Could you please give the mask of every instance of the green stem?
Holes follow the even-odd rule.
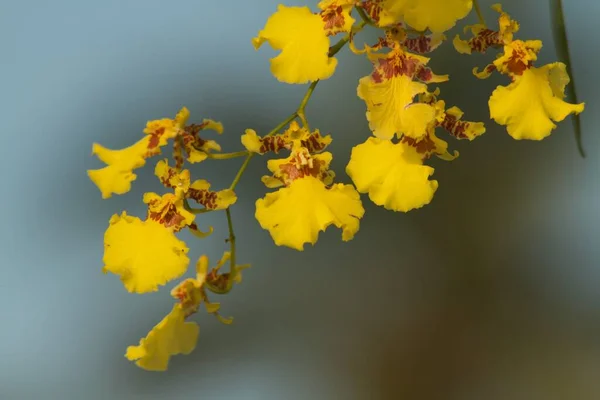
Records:
[[[200,209],[191,207],[187,199],[184,199],[184,207],[187,211],[192,213],[196,215],[199,214],[201,214],[213,211],[215,210],[204,208]]]
[[[303,127],[310,130],[305,114],[305,110],[306,106],[316,87],[319,81],[320,80],[316,80],[311,83],[297,110],[296,113],[300,119],[303,124]]]
[[[231,190],[234,190],[241,178],[243,174],[247,168],[250,161],[256,153],[249,153],[246,157],[242,165],[238,171],[230,187]],[[270,131],[266,136],[271,136],[275,134],[292,121],[297,117],[297,113],[295,112],[289,116],[283,121]]]
[[[378,27],[378,26],[366,13],[362,7],[356,6],[355,8],[360,17],[365,24],[368,25],[376,27]]]
[[[249,155],[248,151],[237,151],[239,152],[225,153],[207,153],[207,157],[213,159],[229,159],[241,157]]]
[[[305,115],[305,108],[315,89],[319,81],[317,80],[311,83],[308,88],[296,111],[290,115],[268,133],[264,136],[271,136],[278,133],[282,129],[296,118],[300,118],[304,125],[308,130],[308,126]],[[236,273],[236,256],[235,237],[233,229],[233,224],[231,216],[230,208],[226,208],[226,214],[228,223],[230,250],[230,271],[226,289],[223,291],[215,291],[215,293],[223,294],[229,292],[233,285]],[[334,45],[330,48],[329,55],[331,57],[338,53],[350,40],[353,34],[361,30],[367,24],[363,21],[355,26],[352,32],[347,34]],[[230,190],[234,190],[241,179],[255,153],[247,153],[246,157],[242,165],[238,171],[230,186]],[[210,286],[207,287],[212,290]]]
[[[479,6],[478,0],[473,0],[473,4],[474,8],[479,20],[480,24],[481,24],[484,26],[486,26],[485,20],[481,11],[480,4]]]
[[[555,43],[556,50],[559,60],[563,61],[566,66],[566,71],[570,78],[570,85],[566,86],[567,96],[567,100],[571,103],[578,103],[573,73],[571,67],[571,59],[569,49],[563,10],[562,4],[562,0],[550,0],[550,5]],[[574,114],[572,118],[575,138],[578,150],[581,156],[585,158],[585,153],[582,142],[581,133],[581,120],[579,114]]]
[[[229,233],[230,253],[230,266],[229,279],[228,277],[226,292],[229,292],[231,289],[235,280],[235,276],[237,272],[236,267],[236,254],[235,237],[230,209],[229,206],[226,210],[226,214]]]

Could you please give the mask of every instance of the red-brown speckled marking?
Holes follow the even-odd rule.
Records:
[[[161,136],[163,135],[165,131],[165,127],[161,127],[149,134],[150,138],[148,145],[148,149],[151,150],[158,148],[160,141]]]
[[[470,122],[457,119],[456,117],[452,115],[446,114],[444,119],[440,125],[442,127],[452,135],[459,139],[466,139],[469,137],[465,133],[469,126]]]
[[[206,209],[213,209],[217,208],[218,192],[211,191],[202,189],[202,190],[190,188],[187,193],[187,197],[193,199],[199,204],[203,205]]]
[[[402,142],[410,146],[415,148],[418,153],[428,156],[435,151],[436,147],[435,143],[429,135],[428,135],[418,140],[407,136],[403,136]]]
[[[380,14],[382,10],[382,4],[383,0],[366,0],[359,5],[373,21],[378,22],[380,17]]]
[[[175,232],[181,230],[180,224],[186,219],[178,212],[176,206],[172,203],[167,203],[163,208],[156,211],[151,211],[152,208],[156,208],[162,201],[162,199],[157,199],[152,201],[148,205],[149,209],[147,218],[158,222],[164,226],[168,228],[173,228]]]
[[[320,15],[323,21],[325,29],[327,32],[328,36],[334,35],[343,31],[343,29],[345,22],[345,18],[343,14],[343,6],[333,6],[321,11]]]
[[[423,54],[429,53],[439,46],[440,42],[433,46],[433,38],[429,35],[421,35],[414,38],[408,38],[403,41],[403,45],[409,50],[416,53]]]
[[[261,147],[260,145],[259,153],[263,154],[269,152],[278,153],[280,150],[288,148],[284,135],[274,135],[276,136],[265,137],[260,139]]]
[[[471,51],[483,53],[490,47],[499,47],[503,45],[503,41],[502,37],[498,31],[487,29],[483,29],[482,31],[478,32],[478,34],[467,42],[469,47]]]
[[[512,49],[512,53],[509,58],[508,62],[504,63],[504,64],[512,75],[522,75],[525,70],[529,69],[533,64],[532,60],[526,63],[522,60],[527,56],[524,50],[516,49]]]

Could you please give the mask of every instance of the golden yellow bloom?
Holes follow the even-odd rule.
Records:
[[[322,136],[318,129],[311,132],[305,128],[300,126],[296,121],[292,121],[284,133],[270,136],[259,137],[254,129],[246,129],[245,133],[241,138],[241,142],[247,150],[254,153],[263,154],[267,152],[272,152],[277,153],[284,149],[291,150],[295,145],[306,148],[311,153],[319,152],[323,150],[331,143],[332,139],[330,135]]]
[[[154,173],[159,179],[164,186],[170,188],[179,188],[186,192],[189,190],[190,182],[190,171],[186,169],[184,170],[180,170],[169,167],[167,158],[157,162]]]
[[[498,86],[492,94],[489,101],[490,117],[500,124],[506,125],[508,133],[515,139],[541,140],[549,135],[556,126],[553,122],[560,122],[572,113],[578,114],[584,111],[585,103],[571,104],[564,101],[564,89],[569,82],[569,78],[566,72],[566,66],[562,63],[551,63],[540,68],[532,67],[527,69],[519,76],[515,76],[513,82],[506,87]]]
[[[92,153],[108,166],[100,169],[87,171],[89,177],[100,190],[103,198],[109,198],[113,194],[123,194],[131,190],[131,182],[137,178],[132,170],[143,167],[146,159],[160,153],[160,147],[166,145],[169,139],[174,138],[183,128],[189,116],[189,111],[185,107],[180,110],[175,119],[163,119],[148,122],[144,131],[146,136],[133,145],[121,150],[110,150],[96,143],[93,144]]]
[[[185,194],[183,190],[179,188],[173,193],[168,193],[161,195],[150,192],[144,194],[143,199],[144,203],[148,204],[148,210],[147,219],[156,221],[167,228],[171,229],[175,232],[179,231],[185,227],[191,225],[194,221],[195,215],[185,209],[184,204]]]
[[[392,139],[394,135],[403,133],[411,137],[419,138],[425,134],[427,125],[433,120],[435,113],[431,106],[426,104],[412,103],[415,96],[426,91],[428,87],[423,83],[415,82],[407,76],[401,75],[377,82],[371,75],[360,79],[357,92],[358,96],[366,102],[367,106],[366,116],[370,127],[376,137],[384,139]]]
[[[191,199],[211,210],[220,210],[225,209],[236,202],[237,198],[233,190],[229,189],[218,191],[210,191],[211,184],[205,180],[197,180],[190,184],[190,175],[189,170],[185,170],[179,171],[175,168],[170,167],[167,160],[162,160],[157,163],[155,170],[155,174],[166,187],[174,189],[175,194],[162,195],[165,200],[176,207],[169,208],[169,212],[171,213],[176,211],[178,220],[185,225],[191,225],[189,215],[193,215],[185,210],[183,203],[185,198]],[[171,214],[166,218],[174,218]],[[151,198],[156,199],[156,195]]]
[[[377,45],[372,47],[366,46],[365,50],[375,69],[371,74],[360,79],[357,91],[357,96],[365,101],[367,108],[366,116],[370,127],[376,137],[383,139],[392,139],[396,135],[403,135],[418,139],[426,135],[426,129],[435,118],[435,110],[431,105],[415,102],[415,96],[428,92],[426,83],[442,82],[448,80],[448,76],[437,76],[426,66],[430,58],[405,51],[402,44],[406,38],[401,29],[387,29],[385,39],[381,39]],[[383,53],[377,52],[388,47],[390,51]]]
[[[346,241],[351,240],[359,228],[359,220],[365,214],[360,197],[352,185],[337,184],[331,185],[334,173],[328,170],[332,155],[327,152],[312,156],[305,147],[293,148],[291,156],[280,160],[270,160],[267,167],[275,174],[270,180],[266,180],[267,186],[276,187],[275,181],[285,186],[276,192],[267,194],[263,199],[257,200],[255,216],[263,229],[268,229],[276,245],[289,247],[302,251],[305,243],[316,243],[320,231],[324,231],[330,224],[342,229],[342,240]]]
[[[540,67],[533,66],[542,47],[541,40],[515,40],[512,35],[519,30],[519,25],[498,5],[492,6],[500,15],[498,20],[499,30],[493,31],[479,27],[470,30],[475,36],[467,42],[460,39],[455,39],[455,45],[459,51],[466,53],[473,51],[483,52],[490,47],[502,47],[503,52],[498,55],[495,61],[479,72],[476,67],[473,72],[478,78],[487,78],[494,70],[511,78],[511,83],[506,86],[497,86],[489,100],[490,117],[500,124],[507,126],[508,133],[515,139],[541,140],[550,135],[556,127],[555,123],[564,120],[570,113],[578,114],[584,111],[585,103],[571,104],[564,101],[565,95],[564,90],[570,79],[563,63],[553,63]]]
[[[253,45],[257,49],[266,41],[276,50],[282,50],[279,55],[271,59],[271,71],[276,78],[283,82],[293,84],[301,84],[311,81],[327,79],[333,74],[337,65],[337,59],[329,57],[329,40],[323,20],[319,14],[313,14],[308,7],[287,7],[279,4],[277,11],[268,20],[265,26],[253,40]]]
[[[113,215],[104,236],[104,273],[109,272],[119,275],[125,287],[129,292],[142,293],[156,291],[159,285],[163,285],[169,281],[179,277],[184,274],[189,263],[187,255],[189,249],[184,242],[178,239],[173,233],[173,229],[167,228],[161,223],[151,219],[143,221],[136,217],[128,216],[124,211],[121,215]]]
[[[359,228],[359,220],[365,214],[358,194],[352,185],[336,184],[328,189],[320,179],[308,176],[293,181],[290,186],[280,189],[276,192],[267,194],[265,198],[257,200],[255,216],[263,229],[268,229],[276,245],[281,246],[286,246],[302,251],[305,243],[315,244],[318,238],[318,234],[332,224],[342,230],[342,240],[347,241],[352,239]]]
[[[176,303],[170,313],[150,331],[146,337],[141,339],[138,346],[128,346],[125,356],[129,361],[136,361],[136,365],[146,370],[153,371],[163,371],[167,370],[170,357],[179,354],[189,355],[195,348],[199,334],[199,326],[195,323],[185,321],[186,316],[182,306]]]
[[[347,166],[346,171],[353,181],[359,193],[368,193],[371,200],[376,204],[384,207],[389,210],[406,212],[423,206],[430,203],[438,186],[438,181],[428,179],[435,172],[432,167],[423,165],[423,159],[413,146],[403,143],[394,144],[390,141],[371,137],[365,142],[353,148],[349,164]]]
[[[209,119],[204,119],[201,124],[192,124],[184,129],[181,133],[181,143],[176,141],[175,153],[176,165],[179,169],[183,164],[183,152],[185,152],[186,160],[192,164],[201,162],[208,158],[208,154],[214,151],[221,151],[221,147],[216,141],[203,139],[199,135],[200,132],[206,130],[213,130],[219,134],[223,134],[223,127],[222,123]]]
[[[196,265],[196,277],[186,279],[171,290],[172,297],[178,299],[180,305],[184,311],[185,315],[188,316],[196,312],[197,312],[199,305],[207,300],[207,297],[204,290],[204,285],[208,271],[209,265],[209,261],[207,255],[202,255],[199,259]]]

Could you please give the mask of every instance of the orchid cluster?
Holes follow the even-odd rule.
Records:
[[[261,227],[269,232],[275,244],[302,251],[306,244],[316,244],[320,232],[333,225],[341,230],[342,241],[349,241],[356,235],[365,212],[360,194],[366,194],[372,203],[392,211],[407,212],[430,204],[439,185],[428,162],[433,156],[450,162],[459,156],[439,134],[442,129],[447,137],[471,141],[485,133],[484,123],[465,120],[461,108],[447,106],[437,85],[449,80],[448,75],[438,75],[430,69],[427,56],[446,41],[445,33],[476,8],[480,23],[464,28],[469,38],[454,37],[455,50],[463,54],[499,50],[496,60],[481,71],[474,69],[474,75],[483,79],[495,71],[510,78],[510,83],[496,88],[489,97],[490,117],[516,139],[540,140],[550,135],[557,122],[584,110],[584,104],[566,103],[564,90],[569,81],[565,64],[557,62],[539,67],[534,66],[542,41],[515,39],[520,26],[498,5],[492,6],[499,14],[497,27],[487,27],[474,0],[322,0],[315,9],[280,5],[251,42],[257,50],[266,43],[280,53],[270,60],[270,71],[279,82],[309,86],[298,108],[276,128],[262,135],[249,127],[240,137],[244,150],[226,154],[215,140],[205,138],[210,131],[222,134],[224,125],[209,118],[190,124],[190,112],[184,107],[174,117],[148,121],[140,141],[124,149],[111,150],[94,143],[93,152],[106,166],[87,173],[104,198],[129,192],[138,170],[151,158],[157,158],[154,172],[166,190],[163,194],[145,193],[142,198],[148,209],[144,219],[124,213],[112,215],[104,236],[103,272],[118,275],[127,291],[141,294],[156,291],[162,286],[182,277],[189,269],[188,245],[177,236],[183,229],[202,239],[214,230],[201,231],[198,220],[204,213],[223,210],[227,218],[229,249],[212,269],[205,254],[196,262],[196,277],[180,281],[170,292],[175,301],[171,312],[134,346],[127,348],[125,357],[146,370],[166,370],[172,355],[190,353],[195,348],[199,333],[198,323],[189,320],[202,306],[225,324],[233,321],[219,314],[220,304],[209,300],[210,293],[227,294],[241,279],[241,271],[249,265],[237,264],[234,232],[230,209],[237,201],[235,190],[252,157],[272,156],[265,164],[270,173],[261,179],[270,192],[256,201],[255,217]],[[353,184],[339,183],[330,167],[333,156],[327,149],[333,137],[310,127],[305,108],[318,83],[331,77],[337,69],[337,54],[346,44],[355,55],[369,59],[373,70],[357,82],[357,96],[364,102],[370,133],[352,149],[346,171]],[[188,165],[242,157],[246,158],[230,186],[214,190],[205,179],[192,179]],[[381,32],[377,43],[360,45],[356,37],[367,25]],[[171,158],[159,157],[168,145],[172,149]],[[227,273],[220,271],[228,263]]]

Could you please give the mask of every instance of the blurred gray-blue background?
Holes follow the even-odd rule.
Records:
[[[173,357],[167,373],[151,373],[139,369],[122,357],[127,346],[136,343],[173,305],[167,290],[143,296],[128,294],[116,276],[101,274],[103,233],[112,214],[124,210],[143,217],[142,192],[161,189],[148,164],[128,194],[103,201],[84,171],[103,165],[89,154],[94,140],[110,148],[122,148],[139,139],[146,120],[173,116],[182,105],[190,107],[193,123],[209,117],[224,122],[225,132],[219,139],[225,151],[241,150],[239,135],[249,126],[264,134],[297,107],[306,87],[279,84],[270,74],[268,60],[275,54],[267,45],[257,53],[249,43],[276,7],[278,1],[128,0],[2,0],[0,6],[2,144],[2,197],[0,308],[0,399],[291,399],[590,400],[600,398],[600,266],[600,237],[598,104],[600,91],[597,23],[600,3],[594,0],[564,2],[578,92],[588,106],[582,118],[587,159],[578,157],[569,120],[542,143],[516,142],[488,119],[487,97],[502,78],[479,81],[469,73],[473,65],[483,66],[492,56],[459,56],[448,42],[433,55],[434,72],[451,74],[451,81],[441,85],[443,99],[464,109],[467,119],[485,121],[489,131],[473,143],[449,141],[462,155],[453,163],[435,162],[439,189],[432,204],[410,214],[395,214],[373,206],[364,196],[367,212],[357,237],[347,244],[340,241],[340,231],[333,228],[322,235],[317,246],[301,253],[276,247],[254,219],[254,201],[267,191],[258,180],[266,171],[265,159],[255,158],[238,188],[239,200],[233,211],[239,243],[239,261],[253,265],[231,295],[221,298],[223,314],[236,317],[233,326],[224,326],[205,314],[198,315],[202,335],[193,355]],[[341,181],[350,182],[344,171],[352,147],[369,136],[363,102],[356,97],[357,80],[370,72],[369,63],[344,49],[335,76],[319,85],[307,110],[312,125],[333,135],[334,167]],[[555,60],[546,0],[504,1],[503,5],[522,25],[520,37],[544,40],[540,64]],[[200,227],[215,226],[213,237],[189,242],[193,259],[205,252],[215,262],[226,248],[225,215],[216,213],[201,217]],[[242,160],[204,162],[192,170],[220,189],[228,186]],[[482,0],[486,18],[492,24],[491,1]],[[357,40],[373,42],[373,30]],[[472,14],[463,24],[477,21]]]

